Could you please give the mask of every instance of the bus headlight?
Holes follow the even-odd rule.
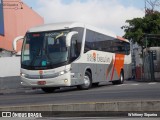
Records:
[[[20,73],[21,78],[22,77],[26,77],[25,78],[29,77],[29,75],[22,73]]]
[[[61,75],[65,74],[65,71],[61,71],[60,74]]]
[[[23,77],[27,76],[23,73],[20,73],[21,78],[22,77]]]
[[[59,75],[62,75],[70,71],[70,69],[66,69],[66,70],[59,72]]]
[[[68,79],[65,79],[64,82],[67,83],[68,81]]]

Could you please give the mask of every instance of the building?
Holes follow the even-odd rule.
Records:
[[[136,42],[135,44],[131,43],[131,47],[132,59],[132,73],[133,77],[137,79],[141,79],[142,75],[142,67],[143,63],[142,58],[142,50],[141,46],[139,46]]]
[[[19,36],[24,36],[27,30],[32,27],[35,26],[40,25],[44,23],[44,19],[41,16],[20,0],[14,1],[16,0],[0,0],[0,37],[0,56],[10,56],[13,51],[13,47],[12,44],[14,39]],[[23,41],[18,41],[17,44],[17,52],[21,50],[22,42]]]
[[[144,62],[143,60],[144,68],[144,76],[143,74],[144,79],[148,80],[152,80],[152,81],[156,80],[159,81],[160,79],[160,47],[148,47],[146,50],[146,47],[143,51],[144,55]]]

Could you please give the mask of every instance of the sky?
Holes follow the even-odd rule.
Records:
[[[144,17],[144,0],[21,0],[43,17],[46,24],[49,23],[63,22],[76,21],[86,23],[92,25],[96,27],[117,35],[122,36],[124,35],[124,31],[120,28],[124,25],[126,25],[125,21],[131,19],[139,17]]]

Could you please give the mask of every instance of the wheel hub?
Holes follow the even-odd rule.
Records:
[[[90,80],[88,76],[84,76],[84,84],[87,88],[90,84]]]

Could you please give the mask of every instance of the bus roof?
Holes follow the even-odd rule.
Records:
[[[130,42],[128,40],[122,37],[118,36],[117,35],[117,39],[122,40],[120,41]]]
[[[36,32],[51,31],[57,30],[68,29],[78,27],[86,28],[93,31],[103,34],[104,34],[113,38],[121,40],[126,42],[130,42],[129,41],[121,37],[115,35],[107,31],[102,30],[90,25],[78,22],[65,22],[61,23],[54,23],[42,25],[34,27],[28,30],[28,32]]]
[[[34,27],[30,29],[29,28],[29,32],[39,32],[46,31],[59,30],[72,28],[77,27],[83,27],[84,29],[84,24],[83,23],[71,22],[65,22],[63,23],[54,23],[42,25]]]

